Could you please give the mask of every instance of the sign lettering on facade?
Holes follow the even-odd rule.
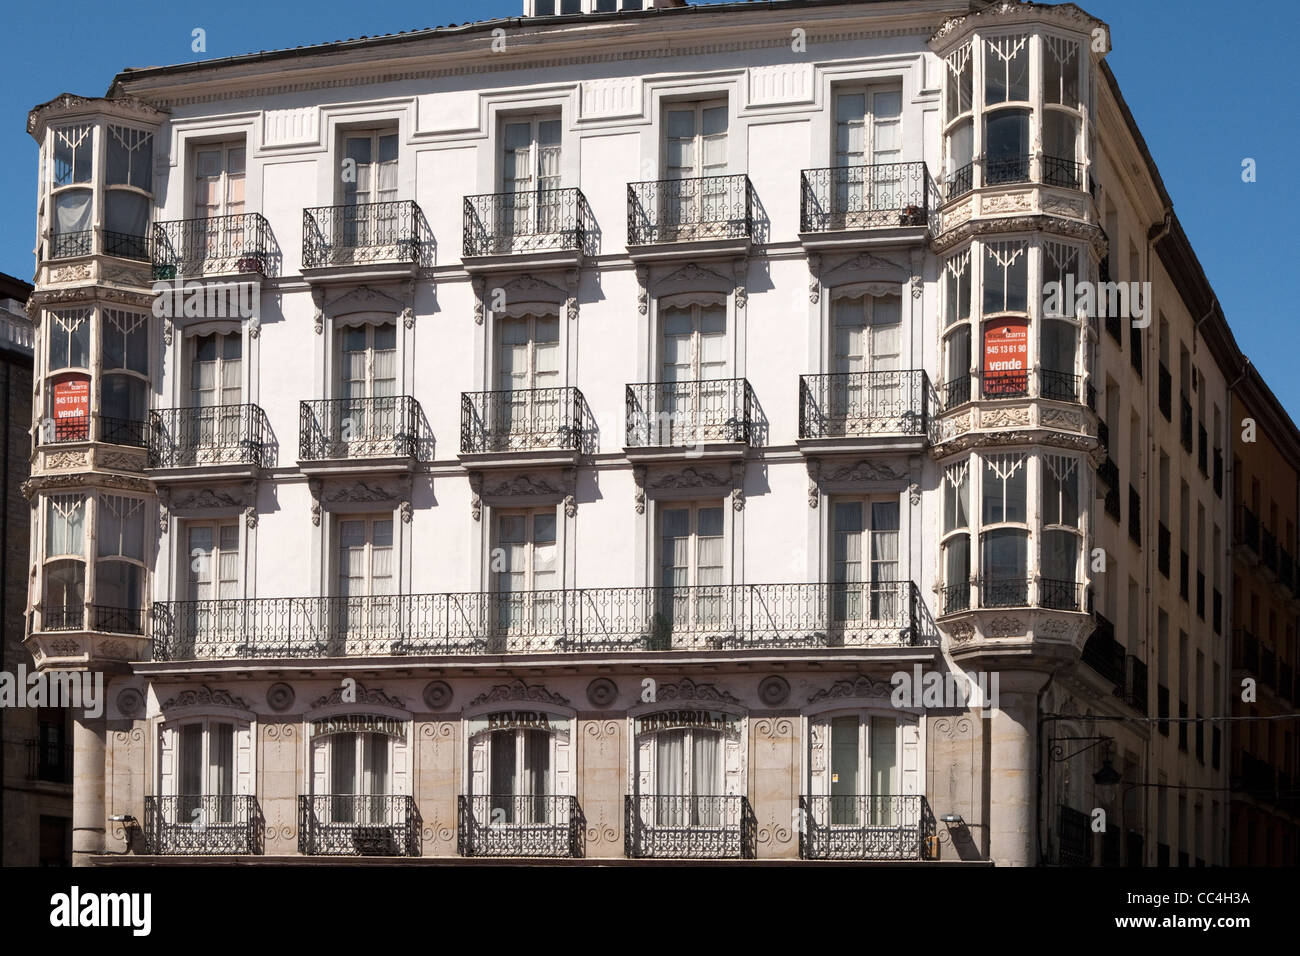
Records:
[[[650,715],[636,719],[636,735],[665,730],[687,728],[714,730],[733,736],[739,734],[739,718],[726,713],[701,710],[671,710]]]
[[[400,719],[378,716],[349,715],[312,721],[310,727],[312,738],[345,733],[377,733],[402,741],[406,741],[406,722]]]

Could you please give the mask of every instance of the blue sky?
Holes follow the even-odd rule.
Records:
[[[1218,0],[1081,0],[1080,6],[1111,24],[1114,50],[1108,59],[1160,168],[1180,218],[1215,289],[1238,340],[1295,419],[1300,419],[1299,300],[1273,294],[1300,261],[1300,235],[1289,218],[1297,212],[1295,163],[1300,153],[1300,129],[1294,102],[1294,37],[1300,33],[1300,5],[1291,0],[1262,0],[1238,7]],[[198,5],[145,1],[106,3],[101,0],[64,0],[60,3],[14,3],[8,11],[0,110],[0,270],[30,280],[33,270],[36,146],[24,130],[28,109],[64,91],[100,96],[123,67],[168,64],[518,14],[522,0],[393,0],[374,6],[349,0],[300,2],[228,0],[201,13]],[[191,30],[206,29],[207,54],[191,52]],[[1257,182],[1242,182],[1242,160],[1256,160]]]

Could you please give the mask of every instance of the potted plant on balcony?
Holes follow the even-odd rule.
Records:
[[[264,274],[264,264],[265,258],[263,253],[259,252],[251,252],[239,257],[237,261],[237,271],[241,273],[253,273]]]
[[[900,226],[919,226],[925,224],[925,218],[922,208],[918,205],[912,205],[906,206],[900,216]]]

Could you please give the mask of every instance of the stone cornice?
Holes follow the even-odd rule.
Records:
[[[1055,4],[1042,4],[1017,0],[1002,0],[981,10],[945,20],[929,39],[929,46],[937,53],[945,53],[976,29],[988,28],[995,30],[1018,24],[1043,24],[1083,34],[1094,35],[1097,30],[1102,30],[1105,43],[1100,55],[1105,56],[1111,49],[1109,28],[1106,23],[1090,15],[1073,3]]]
[[[79,119],[93,120],[102,117],[106,117],[140,123],[156,127],[166,119],[166,112],[135,97],[127,95],[120,95],[109,98],[88,98],[65,92],[57,97],[32,109],[27,117],[27,132],[40,143],[45,127],[52,122]]]
[[[970,219],[950,230],[944,231],[932,241],[931,248],[936,254],[940,254],[968,239],[977,236],[1013,233],[1048,233],[1089,242],[1098,256],[1103,256],[1106,251],[1106,241],[1101,228],[1091,223],[1045,214]]]

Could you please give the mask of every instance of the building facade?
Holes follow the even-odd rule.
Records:
[[[1208,720],[1226,706],[1228,501],[1219,474],[1233,345],[1222,313],[1187,276],[1195,258],[1109,69],[1109,28],[1071,4],[787,2],[704,6],[531,2],[522,20],[492,21],[208,63],[121,72],[105,98],[58,97],[28,117],[41,152],[34,449],[29,650],[40,667],[105,673],[106,714],[77,719],[74,854],[79,863],[184,854],[877,859],[1034,865],[1225,863],[1227,760]],[[897,674],[941,679],[948,693],[907,694]]]

